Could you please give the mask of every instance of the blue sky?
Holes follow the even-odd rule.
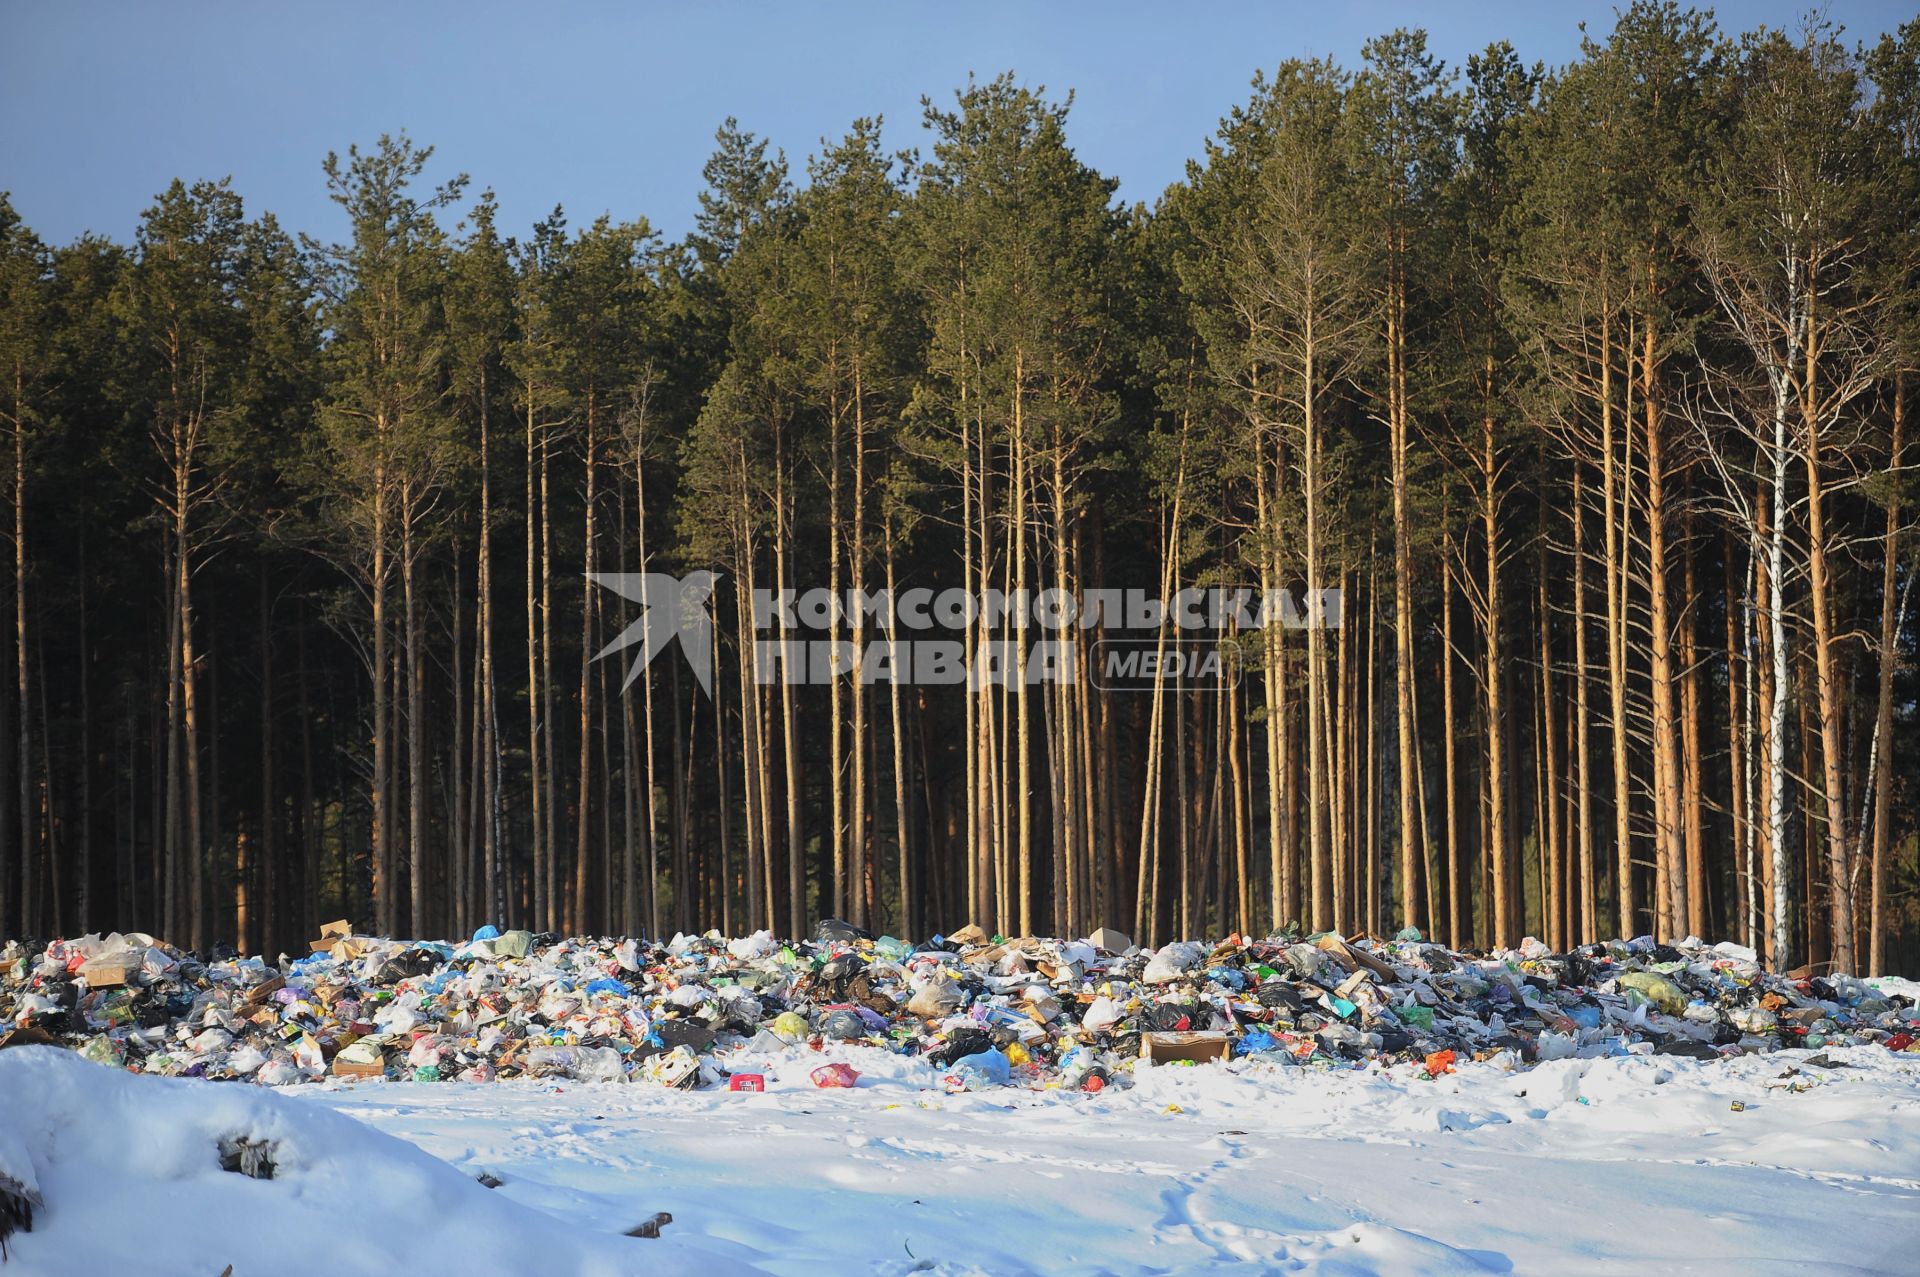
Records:
[[[1076,92],[1069,133],[1085,160],[1120,180],[1123,199],[1150,201],[1174,179],[1258,70],[1297,54],[1331,54],[1351,66],[1368,36],[1403,25],[1427,27],[1435,50],[1454,66],[1495,38],[1511,38],[1524,57],[1562,63],[1576,51],[1581,17],[1600,35],[1612,26],[1611,3],[1142,3],[847,3],[563,4],[333,0],[299,4],[9,0],[0,19],[0,187],[43,238],[62,243],[87,230],[126,239],[150,198],[173,177],[233,177],[250,210],[272,209],[289,227],[333,237],[344,229],[324,195],[323,155],[401,128],[437,149],[432,175],[463,171],[500,194],[506,230],[519,231],[560,202],[576,226],[605,210],[621,218],[643,215],[672,236],[688,229],[715,127],[729,114],[786,150],[797,172],[822,135],[839,135],[856,115],[883,114],[892,147],[920,145],[920,95],[946,101],[972,70],[987,78],[1006,69],[1055,93]],[[1912,3],[1834,0],[1826,9],[1857,38],[1870,39],[1913,15]],[[1750,0],[1720,7],[1729,26],[1796,25],[1807,0]]]

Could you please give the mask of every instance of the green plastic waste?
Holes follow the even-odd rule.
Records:
[[[79,1052],[82,1057],[93,1062],[110,1067],[120,1067],[124,1062],[124,1049],[117,1043],[105,1035],[98,1035],[88,1040]]]

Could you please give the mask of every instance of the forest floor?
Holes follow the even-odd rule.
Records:
[[[29,1142],[37,1118],[58,1147],[35,1232],[16,1234],[1,1274],[176,1274],[349,1272],[464,1273],[904,1274],[1485,1273],[1908,1273],[1920,1251],[1920,1059],[1865,1046],[1814,1054],[1803,1050],[1709,1062],[1651,1056],[1557,1061],[1512,1074],[1481,1063],[1433,1080],[1411,1067],[1328,1072],[1255,1063],[1139,1069],[1133,1086],[1097,1095],[1005,1089],[946,1095],[925,1063],[856,1047],[826,1051],[863,1072],[855,1090],[817,1091],[807,1079],[824,1054],[801,1049],[768,1062],[766,1093],[682,1092],[635,1084],[516,1081],[491,1084],[335,1083],[292,1091],[127,1077],[39,1047],[0,1053],[0,1096],[38,1096],[10,1138]],[[184,1132],[222,1130],[247,1123],[286,1145],[278,1182],[225,1175],[185,1152]],[[658,1242],[619,1236],[659,1210],[673,1215]],[[75,1130],[112,1123],[111,1140]],[[0,1156],[10,1134],[0,1101]]]

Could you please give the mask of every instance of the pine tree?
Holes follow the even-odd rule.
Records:
[[[29,676],[29,547],[26,528],[28,449],[44,428],[41,398],[50,341],[47,282],[50,263],[46,249],[20,219],[8,198],[0,193],[0,370],[5,382],[0,391],[11,454],[10,482],[14,668],[12,708],[18,733],[6,733],[6,696],[0,692],[0,754],[9,764],[0,766],[0,835],[13,847],[12,855],[0,859],[0,926],[9,925],[16,916],[23,936],[36,934],[42,919],[32,781],[31,687]],[[9,907],[17,884],[18,914]]]
[[[332,197],[349,215],[353,237],[346,244],[313,247],[321,258],[326,324],[334,335],[328,349],[330,394],[321,413],[316,476],[331,526],[330,547],[357,575],[371,614],[357,623],[372,689],[371,830],[366,881],[380,927],[391,934],[408,922],[424,934],[427,889],[423,685],[416,578],[452,456],[448,414],[444,410],[443,331],[444,239],[433,212],[456,201],[466,181],[458,176],[419,200],[409,192],[431,158],[432,148],[416,148],[404,135],[382,137],[376,150],[329,156],[324,167]],[[407,690],[410,912],[400,913],[399,832],[394,810],[399,781],[393,755],[397,729],[391,690],[403,679]],[[405,674],[393,662],[391,588],[397,571],[402,587],[401,647]]]

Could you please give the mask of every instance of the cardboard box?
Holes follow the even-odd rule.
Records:
[[[1204,1062],[1230,1059],[1232,1044],[1229,1035],[1220,1031],[1193,1031],[1189,1032],[1148,1032],[1141,1035],[1140,1058],[1155,1063],[1163,1063],[1185,1061]]]
[[[334,1076],[357,1078],[378,1078],[384,1076],[385,1066],[384,1056],[379,1042],[372,1038],[361,1038],[343,1046],[333,1058],[331,1071]]]
[[[315,954],[332,951],[336,945],[349,939],[353,935],[351,922],[345,918],[322,924],[319,938],[310,943],[310,951]],[[337,956],[357,956],[357,954],[349,954]]]
[[[286,987],[284,976],[275,976],[250,990],[244,1000],[243,1005],[250,1007],[259,1007],[280,990]]]
[[[1393,968],[1376,956],[1350,945],[1338,935],[1327,933],[1316,938],[1313,942],[1315,946],[1334,955],[1343,962],[1350,971],[1364,968],[1380,978],[1390,980],[1395,978]]]
[[[1373,977],[1371,972],[1363,968],[1355,971],[1337,986],[1335,992],[1341,997],[1351,1001],[1356,1000],[1356,995],[1362,987],[1370,983]]]
[[[139,968],[138,959],[125,955],[92,959],[81,966],[79,974],[93,990],[126,985],[129,976]]]

